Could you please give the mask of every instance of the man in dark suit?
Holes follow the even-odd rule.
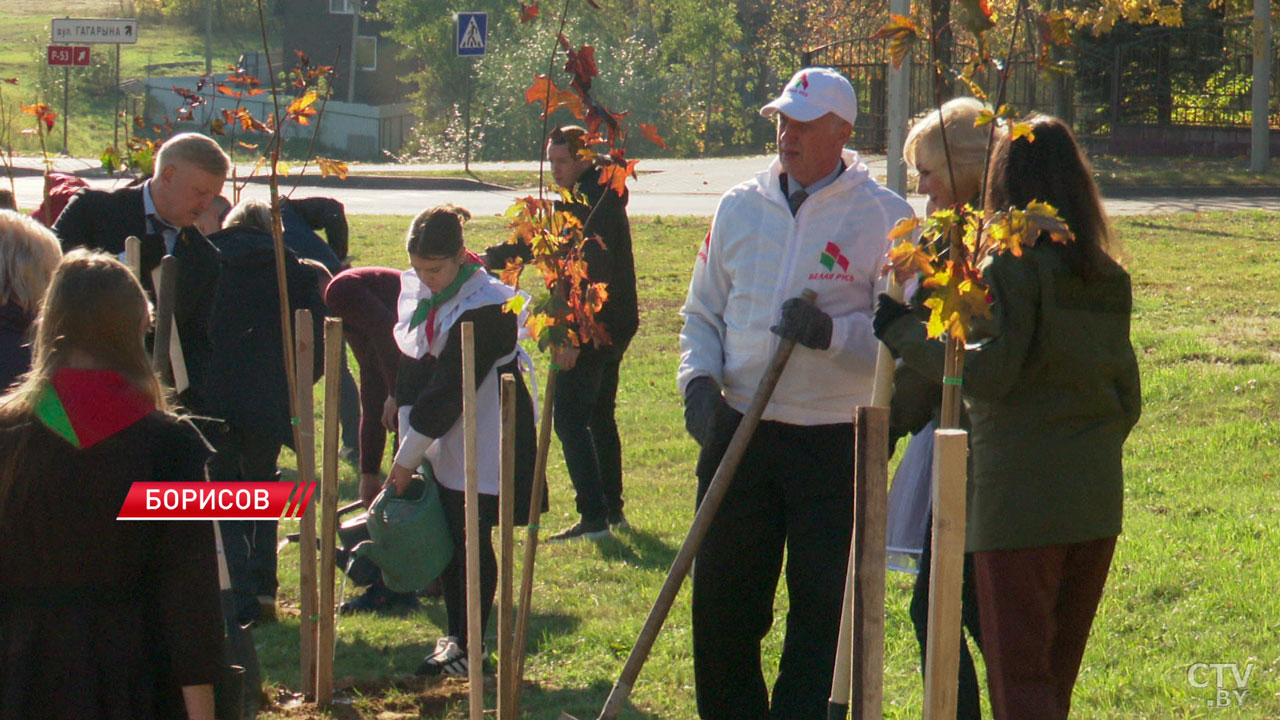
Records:
[[[221,192],[231,162],[214,140],[197,133],[180,133],[164,143],[158,153],[153,177],[141,185],[109,192],[86,189],[71,200],[52,228],[61,240],[64,251],[83,246],[122,256],[126,237],[135,236],[141,239],[142,286],[153,294],[151,274],[165,254],[173,254],[178,261],[179,269],[174,315],[190,385],[180,396],[184,406],[196,412],[204,410],[202,392],[210,355],[209,322],[219,270],[218,251],[194,225]]]

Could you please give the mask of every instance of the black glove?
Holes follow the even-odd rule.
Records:
[[[781,309],[781,317],[779,323],[770,328],[771,332],[784,338],[793,340],[802,345],[817,350],[826,350],[830,345],[832,333],[832,320],[830,316],[815,305],[800,298],[791,298],[784,302]]]
[[[686,431],[703,447],[715,437],[717,426],[722,418],[733,413],[724,398],[718,383],[709,376],[699,376],[690,381],[685,390],[685,402],[684,411]]]
[[[886,294],[880,293],[878,298],[872,323],[874,335],[883,341],[885,333],[890,326],[900,318],[913,314],[909,306],[892,298]]]

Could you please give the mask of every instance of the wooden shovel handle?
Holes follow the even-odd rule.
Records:
[[[782,338],[744,416],[736,429],[697,511],[690,529],[674,561],[618,679],[599,716],[599,720],[612,720],[618,716],[648,656],[734,476],[766,407],[794,349],[795,341]],[[811,303],[816,300],[816,292],[806,289],[800,297]]]

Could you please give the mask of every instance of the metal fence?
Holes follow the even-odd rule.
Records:
[[[1033,37],[1009,59],[1006,102],[1022,113],[1034,111],[1058,115],[1069,122],[1080,136],[1094,141],[1126,138],[1145,128],[1184,128],[1234,130],[1247,134],[1251,121],[1252,64],[1251,27],[1244,23],[1225,23],[1218,32],[1190,31],[1177,28],[1142,28],[1125,42],[1086,41],[1066,50],[1074,72],[1055,78],[1044,73],[1036,62],[1039,50]],[[864,150],[883,152],[887,141],[888,41],[857,37],[806,51],[801,58],[803,66],[830,66],[844,73],[854,86],[860,104],[853,144]],[[934,75],[925,49],[916,46],[911,63],[910,109],[913,116],[934,106]],[[1273,58],[1271,98],[1272,118],[1280,112],[1280,51]],[[990,65],[979,73],[978,82],[994,98],[998,71]],[[959,60],[972,56],[972,46],[963,38],[957,38],[952,55]],[[968,94],[962,84],[953,81],[954,94]]]

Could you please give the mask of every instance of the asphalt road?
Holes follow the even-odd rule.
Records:
[[[712,215],[721,193],[769,165],[770,156],[698,160],[642,160],[638,167],[641,176],[631,183],[630,215]],[[416,178],[400,179],[406,187],[366,188],[357,179],[330,189],[301,186],[293,194],[300,197],[318,194],[333,195],[347,206],[348,213],[406,215],[446,202],[458,204],[478,215],[501,215],[515,198],[533,193],[533,189],[434,190],[411,186],[431,184]],[[1280,193],[1191,196],[1178,190],[1139,197],[1106,198],[1108,213],[1118,215],[1263,209],[1280,212]],[[57,159],[57,170],[82,172],[92,187],[108,190],[124,182],[87,171],[97,165],[90,160]],[[36,174],[26,174],[15,181],[19,206],[28,210],[38,205],[42,195],[41,178]],[[353,166],[353,172],[377,176],[380,170],[461,170],[461,165],[386,166]],[[473,163],[472,171],[499,170],[536,170],[537,163]],[[249,183],[241,197],[266,199],[269,194],[266,185]],[[883,176],[885,160],[882,156],[866,157],[873,175]],[[918,213],[923,213],[925,198],[911,193],[907,198]],[[26,159],[21,162],[32,173],[40,166],[38,160]]]

